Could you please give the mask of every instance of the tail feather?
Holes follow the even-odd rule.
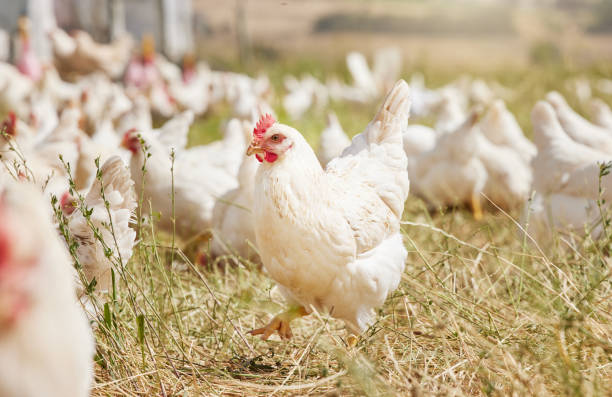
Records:
[[[410,109],[410,88],[404,80],[399,80],[388,95],[375,117],[361,134],[356,135],[353,139],[351,145],[344,150],[341,156],[331,161],[326,168],[326,172],[349,176],[358,180],[366,181],[368,185],[373,186],[380,197],[399,219],[403,211],[405,201],[409,192],[409,182],[407,170],[408,160],[403,148],[403,132],[408,120]]]
[[[407,83],[403,80],[399,80],[388,94],[384,102],[373,120],[370,124],[380,122],[380,128],[368,128],[367,133],[367,139],[368,143],[372,143],[381,144],[399,140],[401,143],[401,133],[409,118],[411,104],[410,89]]]
[[[119,156],[113,156],[106,161],[100,169],[100,178],[96,178],[95,182],[86,196],[86,202],[87,206],[93,206],[101,200],[103,190],[105,196],[109,202],[111,210],[116,209],[126,209],[132,212],[136,207],[136,195],[133,187],[134,183],[127,168]],[[108,198],[113,198],[118,193],[122,199],[120,202]]]
[[[552,106],[548,103],[544,101],[539,101],[533,108],[531,116],[534,133],[534,141],[539,150],[541,150],[552,141],[556,139],[569,140],[569,138],[564,131],[559,122]]]
[[[93,225],[93,229],[80,211],[75,211],[71,216],[69,224],[71,232],[80,242],[77,252],[78,257],[88,282],[95,278],[97,282],[97,289],[103,291],[109,289],[111,282],[111,275],[110,270],[113,265],[111,258],[107,257],[106,250],[95,235],[94,230],[97,229],[104,243],[114,252],[112,257],[121,259],[123,265],[131,258],[136,235],[135,231],[128,226],[134,219],[134,211],[136,207],[136,196],[129,170],[117,155],[107,160],[101,168],[99,174],[85,199],[86,207],[93,209],[88,219]],[[109,221],[108,212],[111,216],[112,230],[108,227]],[[77,294],[82,295],[83,290],[79,290]],[[101,195],[104,191],[104,201]],[[105,207],[108,202],[108,211]]]

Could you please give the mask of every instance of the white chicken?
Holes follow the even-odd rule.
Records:
[[[385,47],[377,50],[374,54],[374,61],[372,70],[372,74],[377,86],[378,92],[382,93],[386,92],[393,87],[393,85],[400,75],[402,67],[402,55],[400,49],[397,47]]]
[[[104,73],[111,78],[116,79],[121,76],[130,58],[131,52],[133,45],[133,39],[128,35],[123,35],[111,43],[107,44],[102,44],[95,42],[91,36],[85,31],[79,30],[73,32],[72,37],[68,35],[61,29],[56,29],[49,33],[51,40],[55,61],[62,74],[68,74],[72,73],[81,74],[87,74],[99,71]]]
[[[29,97],[34,91],[34,85],[33,81],[19,72],[12,64],[0,63],[0,112],[5,113],[12,110],[16,112],[19,117],[25,119],[29,116],[30,107],[28,103]]]
[[[131,129],[135,129],[139,131],[144,131],[152,129],[153,124],[152,119],[150,106],[148,100],[143,95],[138,95],[133,101],[133,105],[131,110],[121,116],[119,119],[117,127],[117,131],[122,134]]]
[[[17,48],[16,63],[17,69],[25,76],[26,76],[36,83],[42,77],[42,67],[40,61],[37,56],[32,45],[30,35],[30,22],[28,18],[23,16],[18,19],[19,37],[19,47]]]
[[[487,180],[483,190],[488,199],[496,206],[504,210],[510,210],[521,206],[528,197],[531,191],[532,173],[529,163],[525,162],[517,152],[511,148],[506,146],[497,145],[491,142],[481,134],[477,134],[477,155],[487,171]]]
[[[250,260],[256,260],[257,252],[255,248],[255,235],[253,213],[255,178],[259,163],[253,157],[244,157],[238,173],[238,187],[228,192],[216,201],[213,212],[212,225],[212,231],[213,237],[210,249],[213,257],[229,254]]]
[[[111,284],[111,269],[116,266],[126,265],[131,257],[136,235],[136,231],[130,228],[137,202],[132,179],[126,166],[119,157],[115,156],[106,161],[100,169],[100,178],[96,180],[84,198],[84,211],[91,212],[86,219],[80,207],[76,208],[65,202],[64,195],[62,208],[67,216],[70,235],[78,244],[76,255],[82,268],[85,280],[89,285],[95,278],[96,282],[95,290],[99,292],[104,292],[108,290]],[[95,236],[94,229],[98,232],[102,241]],[[105,249],[110,249],[110,258],[106,254]],[[79,296],[84,292],[79,288]],[[108,210],[104,202],[109,204]]]
[[[224,130],[223,139],[204,145],[194,146],[179,154],[186,165],[191,162],[196,169],[200,163],[204,162],[226,173],[233,178],[237,177],[239,169],[243,161],[245,151],[247,147],[250,131],[251,123],[234,118],[229,121]]]
[[[247,154],[254,154],[262,162],[256,174],[254,216],[255,234],[263,265],[288,299],[295,307],[277,316],[265,327],[251,331],[253,335],[261,334],[264,340],[277,330],[282,339],[291,337],[290,321],[313,310],[329,310],[332,316],[343,320],[352,333],[363,332],[375,319],[374,309],[382,305],[389,294],[398,287],[407,254],[400,232],[400,222],[409,188],[406,157],[402,148],[402,128],[407,123],[410,105],[410,91],[405,81],[400,80],[388,95],[374,119],[343,153],[323,170],[312,149],[300,133],[291,127],[278,123],[270,116],[261,118],[256,127]],[[349,343],[354,344],[357,338],[352,334]]]
[[[564,131],[575,141],[590,147],[599,151],[612,154],[612,135],[604,128],[595,125],[586,120],[572,109],[558,92],[551,92],[546,96],[547,101],[552,105],[555,110],[560,123]]]
[[[475,218],[482,219],[481,196],[488,178],[486,169],[479,157],[478,147],[480,133],[476,125],[478,114],[474,112],[454,131],[440,136],[432,150],[423,153],[415,158],[409,171],[413,186],[414,193],[422,197],[435,206],[461,205],[466,203],[470,204]]]
[[[410,159],[428,151],[434,149],[438,136],[437,132],[434,129],[427,126],[417,124],[407,125],[404,130],[403,135],[403,144],[404,150],[410,161]]]
[[[589,106],[590,114],[594,123],[597,125],[606,129],[612,134],[612,111],[608,105],[600,99],[595,98],[590,101]]]
[[[172,218],[174,214],[177,235],[186,239],[207,231],[210,227],[215,200],[238,185],[237,180],[222,169],[211,165],[204,159],[197,161],[191,156],[185,156],[186,151],[177,153],[173,169],[169,148],[162,144],[152,131],[139,131],[130,130],[124,134],[122,146],[132,151],[130,167],[138,196],[143,198],[142,214],[149,214],[150,210],[160,214],[160,227],[170,232],[174,230]],[[141,140],[147,145],[142,147]]]
[[[76,299],[72,274],[72,263],[51,222],[44,202],[39,191],[29,184],[7,181],[0,196],[0,394],[4,397],[35,397],[39,396],[60,397],[68,396],[87,397],[93,380],[93,369],[94,339],[88,322]]]
[[[435,129],[438,134],[442,134],[451,132],[457,129],[465,120],[467,116],[461,103],[461,100],[458,94],[453,90],[447,90],[442,93],[440,101],[435,107],[436,117]]]
[[[158,129],[153,130],[156,134],[159,141],[164,145],[170,148],[174,148],[176,150],[182,150],[187,146],[189,129],[194,120],[194,114],[192,110],[187,110],[178,114],[168,121]]]
[[[209,91],[210,77],[210,72],[207,68],[198,66],[197,69],[193,67],[191,73],[184,69],[182,78],[170,81],[168,89],[171,96],[176,99],[178,107],[185,110],[192,110],[197,116],[205,113],[208,108],[210,99]]]
[[[596,225],[602,215],[595,201],[600,198],[599,185],[600,164],[612,159],[610,155],[573,141],[563,130],[551,105],[541,100],[532,110],[532,121],[534,128],[534,139],[539,152],[532,162],[534,173],[534,188],[537,193],[532,202],[528,202],[524,211],[523,222],[528,224],[527,232],[541,244],[549,243],[556,232],[581,233],[590,229],[592,238],[597,238],[601,231],[601,225]],[[607,175],[601,178],[603,190],[602,195],[608,202],[612,197],[612,179]]]
[[[520,127],[513,114],[507,109],[503,100],[495,100],[479,124],[480,129],[484,136],[494,144],[511,148],[528,164],[536,154],[537,150],[534,144],[525,137]]]
[[[361,91],[367,98],[372,99],[376,97],[377,93],[377,87],[374,75],[373,74],[369,67],[365,57],[362,53],[356,52],[351,52],[347,55],[346,60],[347,67],[353,79],[353,83],[354,87]]]
[[[583,235],[586,230],[594,240],[599,238],[603,230],[601,223],[601,212],[595,200],[559,193],[549,195],[535,194],[533,199],[526,203],[522,217],[522,222],[526,227],[527,233],[540,245],[545,246],[551,243],[555,235],[560,234],[564,235],[573,234]]]
[[[532,121],[534,129],[534,140],[538,148],[538,153],[532,162],[534,173],[534,189],[541,194],[561,193],[568,193],[593,199],[598,199],[599,167],[597,163],[612,160],[612,155],[594,149],[590,147],[574,141],[565,133],[552,107],[548,103],[541,101],[536,104],[532,112]],[[609,178],[605,178],[602,182],[607,183]],[[612,190],[608,193],[603,193],[612,195]]]
[[[349,138],[344,131],[337,117],[334,113],[329,113],[327,117],[327,127],[322,131],[317,152],[317,156],[323,167],[324,167],[333,159],[339,156],[345,148],[349,146],[351,142]]]

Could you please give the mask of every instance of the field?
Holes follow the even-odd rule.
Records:
[[[181,242],[156,230],[154,222],[140,222],[139,244],[131,261],[115,273],[115,286],[106,304],[98,303],[97,327],[96,382],[92,394],[97,396],[296,395],[501,395],[608,395],[612,389],[612,266],[608,257],[612,228],[608,217],[604,215],[605,237],[598,242],[571,235],[558,235],[553,245],[541,248],[520,232],[520,213],[504,213],[491,207],[482,221],[476,221],[466,209],[429,210],[418,198],[408,198],[402,229],[409,257],[401,285],[379,312],[377,322],[362,335],[355,348],[347,346],[344,326],[324,313],[316,313],[294,323],[294,338],[283,342],[274,337],[266,343],[246,333],[264,324],[284,306],[260,265],[238,258],[220,258],[217,262],[201,264],[196,251],[206,248],[206,235],[197,241]],[[530,136],[529,114],[535,102],[553,88],[568,93],[564,81],[580,75],[593,79],[612,76],[612,66],[605,64],[582,69],[548,65],[534,67],[499,69],[478,75],[489,81],[494,80],[516,91],[508,105]],[[282,75],[308,71],[319,77],[344,73],[341,59],[326,63],[293,57],[291,61],[259,62],[253,69],[267,71],[278,93],[282,92]],[[193,126],[191,144],[201,144],[219,138],[219,127],[230,111],[221,105]],[[332,103],[346,131],[358,134],[372,116],[376,106],[361,106]],[[314,145],[325,121],[325,112],[311,110],[302,121],[293,123]],[[438,86],[457,77],[458,73],[424,65],[405,71],[406,78],[415,70],[424,71],[428,85]],[[280,121],[290,122],[277,104]]]

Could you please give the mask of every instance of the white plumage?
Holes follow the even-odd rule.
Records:
[[[212,213],[215,201],[228,191],[237,187],[237,180],[223,169],[210,164],[203,159],[199,162],[194,156],[184,155],[186,151],[177,153],[174,164],[173,179],[171,174],[172,166],[169,148],[163,145],[151,131],[127,132],[123,144],[133,152],[130,163],[131,174],[134,181],[138,197],[143,197],[143,203],[142,214],[149,214],[151,210],[160,215],[160,227],[172,233],[173,229],[172,215],[174,206],[174,214],[176,221],[176,233],[183,238],[189,238],[206,231],[211,225]],[[147,153],[151,156],[146,157],[141,146],[139,136],[145,141]],[[143,174],[143,167],[147,170]]]
[[[558,119],[563,129],[571,139],[577,142],[590,147],[599,151],[612,154],[612,135],[604,128],[595,125],[586,120],[572,109],[558,92],[552,92],[547,95],[547,100],[554,108]]]
[[[254,224],[253,220],[254,202],[255,177],[259,164],[254,157],[243,157],[243,161],[238,172],[238,187],[229,191],[216,201],[213,212],[212,225],[213,239],[211,245],[211,252],[214,257],[226,254],[232,254],[244,258],[252,260],[257,257]]]
[[[507,109],[503,100],[495,100],[479,124],[483,135],[494,144],[507,147],[512,149],[522,158],[524,162],[529,163],[537,152],[535,145],[524,136],[523,132],[513,114]]]
[[[133,182],[126,166],[118,156],[114,156],[105,162],[100,169],[101,175],[99,180],[97,178],[84,199],[85,208],[92,211],[89,217],[90,224],[79,209],[75,210],[68,218],[70,233],[78,244],[77,256],[88,284],[95,278],[97,291],[103,292],[108,290],[111,284],[111,270],[114,266],[127,264],[132,255],[132,251],[137,233],[129,227],[133,221],[134,211],[137,205]],[[100,234],[104,244],[95,237],[94,229]],[[105,248],[112,250],[110,259],[105,253]],[[108,211],[105,205],[105,199],[109,203]]]
[[[488,177],[487,170],[478,156],[478,147],[480,132],[475,125],[478,117],[476,113],[472,113],[455,131],[443,135],[438,138],[436,145],[432,150],[423,153],[415,158],[409,171],[413,186],[413,191],[435,206],[458,205],[470,203],[477,217],[481,216],[480,204],[481,194],[484,188]]]
[[[39,191],[26,183],[6,182],[0,197],[0,270],[0,394],[4,397],[63,397],[67,396],[82,397],[88,396],[93,377],[93,367],[94,341],[90,327],[76,299],[72,274],[72,263],[50,220],[47,207]]]
[[[592,237],[597,239],[602,229],[595,224],[601,215],[596,203],[599,196],[599,164],[611,160],[612,156],[595,150],[571,139],[563,129],[552,106],[546,102],[540,100],[532,110],[532,121],[534,128],[534,139],[539,152],[532,162],[534,173],[534,188],[537,194],[532,202],[527,203],[522,220],[528,223],[528,233],[540,243],[549,242],[556,232],[573,232],[582,233],[586,228],[592,228]],[[608,201],[612,196],[612,181],[608,175],[602,177],[603,197]]]
[[[606,129],[612,134],[612,111],[608,105],[600,99],[594,97],[589,103],[589,108],[593,122],[597,125]]]
[[[612,156],[572,140],[561,126],[551,105],[541,100],[534,108],[532,112],[532,121],[534,128],[534,140],[538,148],[538,154],[532,162],[534,173],[534,189],[538,192],[545,194],[561,192],[571,180],[578,184],[577,176],[573,177],[574,173],[591,165],[609,160]],[[592,196],[596,180],[579,178],[581,183],[590,181],[591,185],[590,193]],[[595,199],[598,197],[590,197]]]
[[[333,159],[341,154],[344,149],[350,145],[351,141],[344,131],[337,117],[334,113],[329,113],[327,119],[327,127],[322,131],[317,151],[317,156],[323,167],[324,167]]]
[[[409,86],[403,81],[399,81],[390,93],[375,118],[341,155],[330,163],[324,172],[313,151],[298,131],[282,124],[274,124],[265,133],[265,139],[272,139],[277,134],[284,136],[285,151],[272,163],[265,159],[256,175],[255,198],[255,233],[263,264],[270,275],[281,287],[288,299],[300,305],[308,312],[311,305],[321,310],[329,310],[333,316],[342,319],[353,332],[363,331],[374,320],[374,311],[398,285],[407,253],[402,242],[399,225],[409,188],[409,183],[406,170],[407,160],[403,150],[401,133],[409,115]],[[282,336],[288,337],[287,324],[281,322],[278,329]],[[266,158],[273,159],[272,155],[266,154]]]

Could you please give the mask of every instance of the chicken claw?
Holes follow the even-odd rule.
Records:
[[[271,322],[264,327],[249,331],[249,334],[254,335],[262,335],[261,340],[266,340],[276,331],[277,331],[282,340],[289,339],[293,336],[290,326],[290,321],[308,314],[304,307],[300,306],[301,307],[290,309],[274,317]]]

